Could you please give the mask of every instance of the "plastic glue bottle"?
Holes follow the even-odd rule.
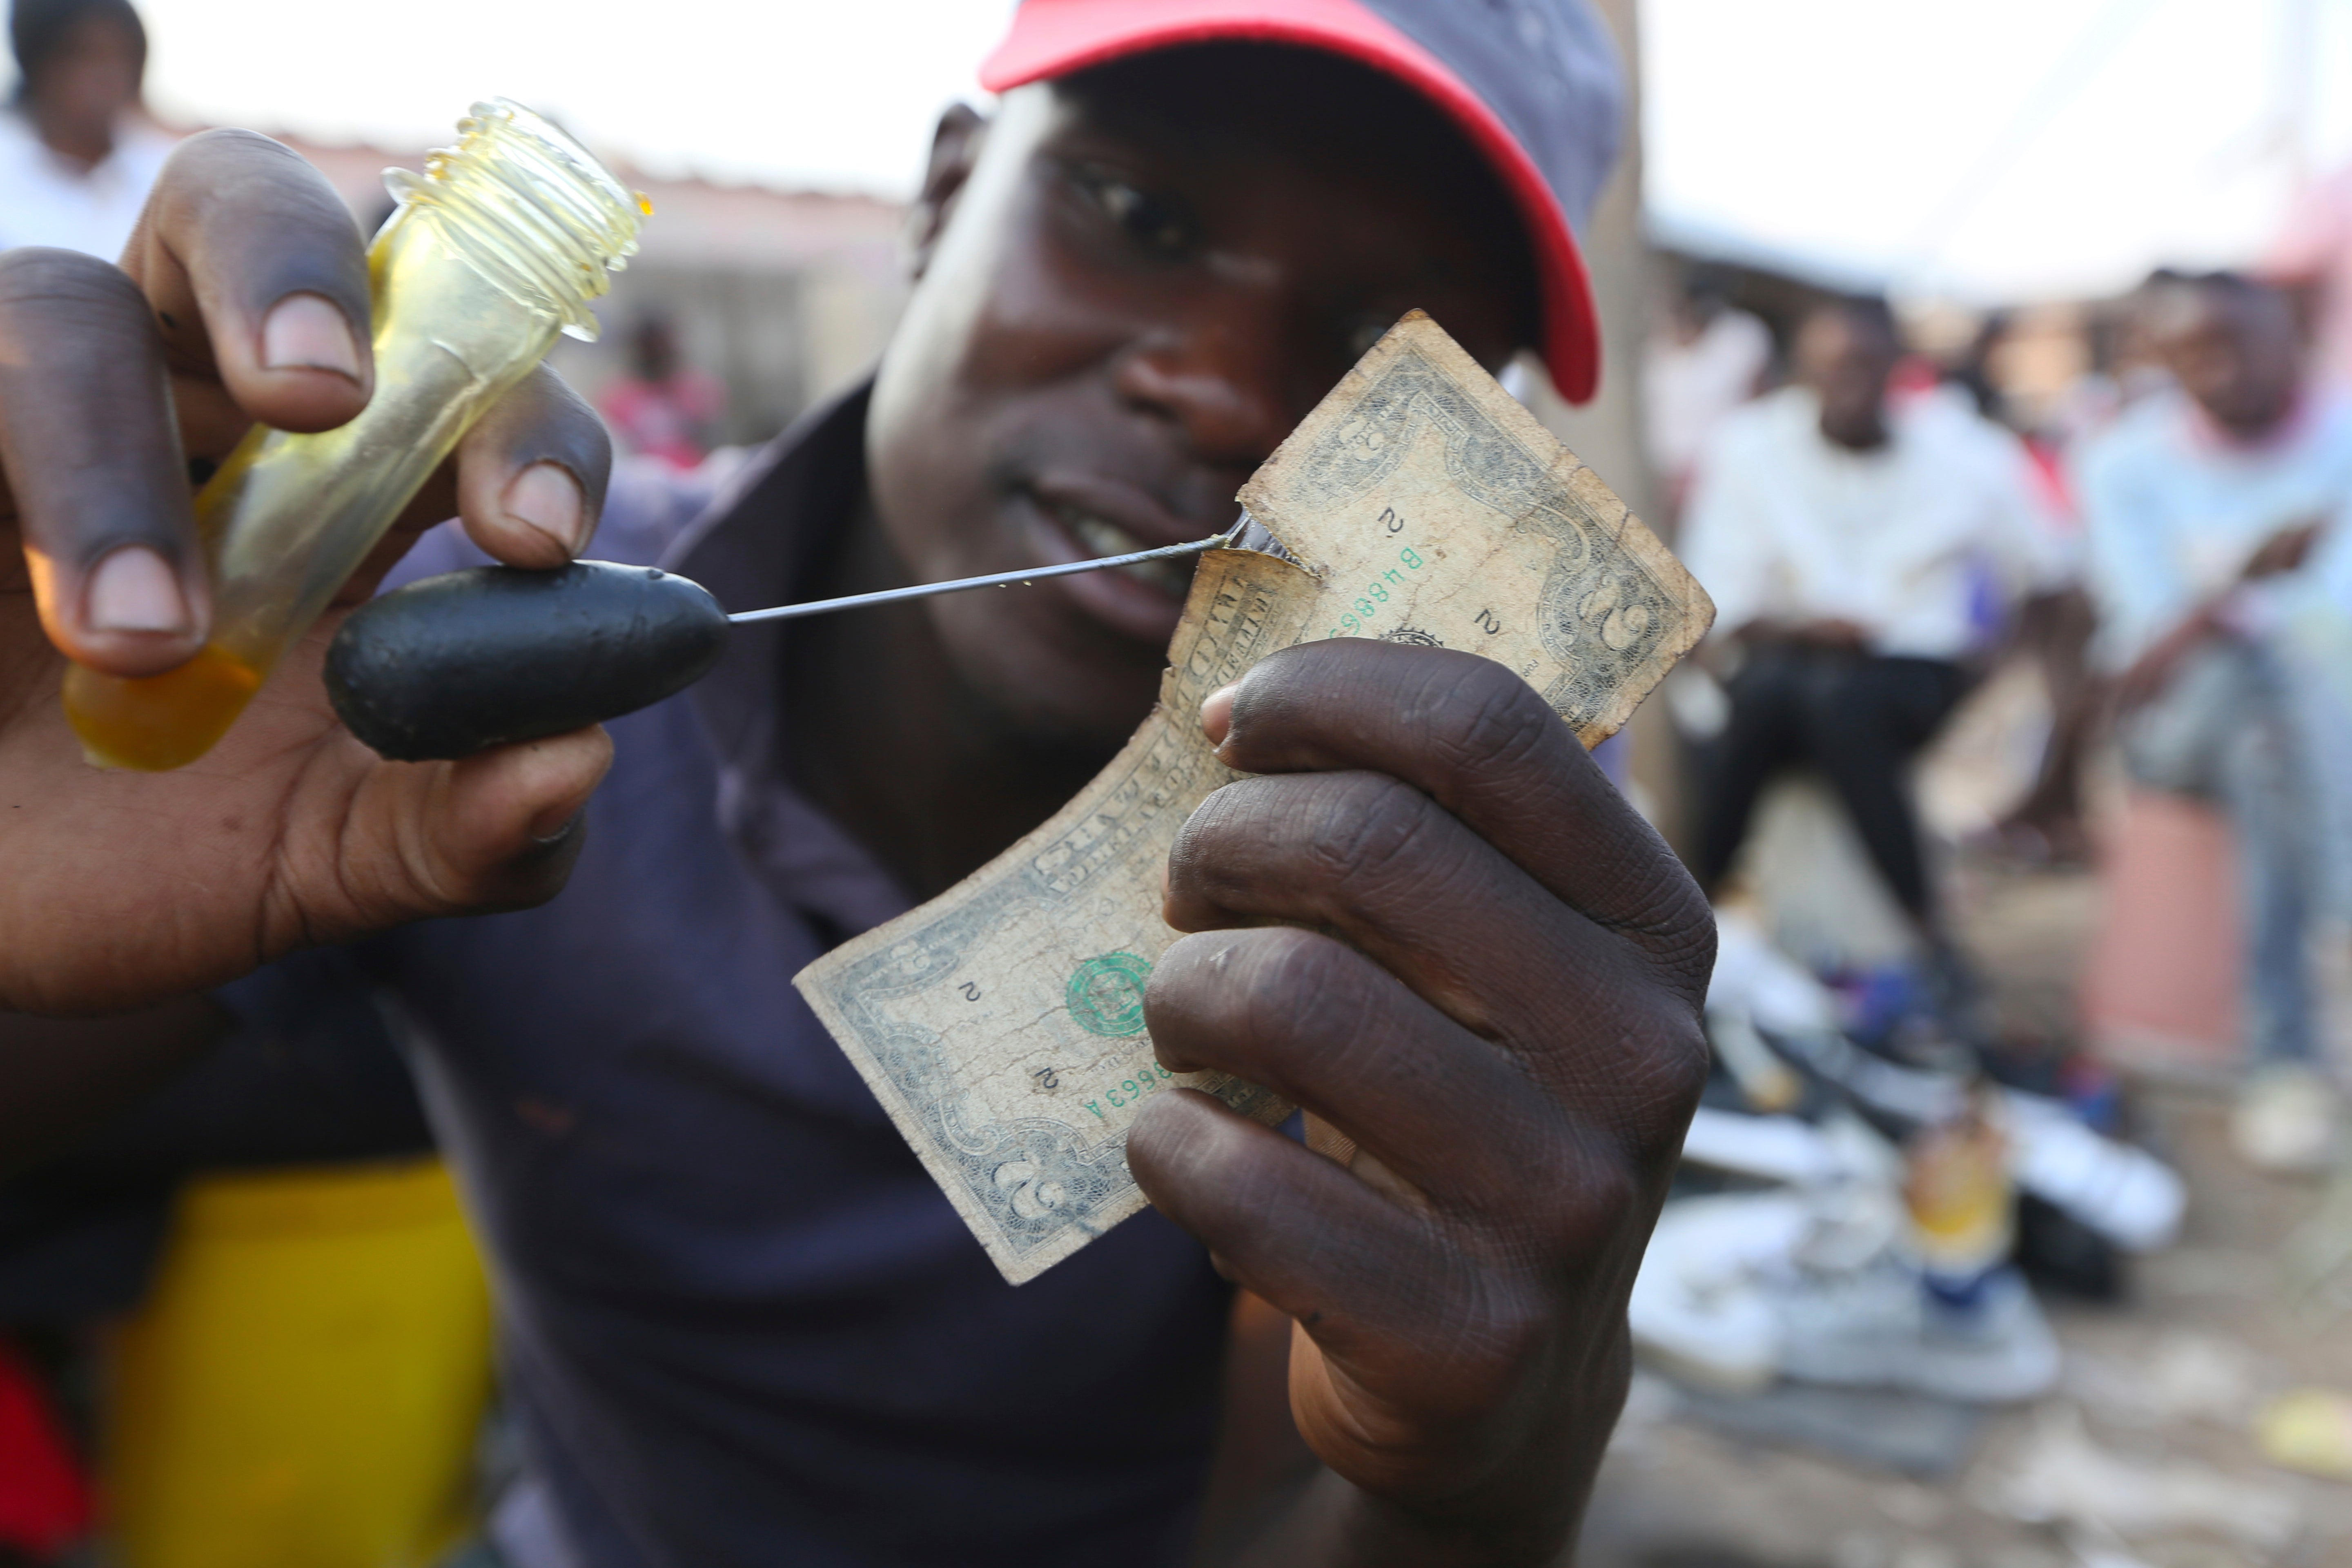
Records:
[[[394,169],[385,180],[398,205],[370,248],[375,389],[365,409],[348,424],[322,433],[295,434],[257,426],[197,495],[194,511],[212,580],[212,638],[189,663],[158,677],[126,679],[72,666],[64,679],[64,710],[93,763],[156,772],[199,759],[226,733],[283,655],[309,628],[474,421],[541,361],[560,333],[593,340],[597,325],[588,308],[630,254],[649,204],[626,189],[570,136],[522,106],[499,99],[473,106],[456,146],[431,154],[422,176]]]

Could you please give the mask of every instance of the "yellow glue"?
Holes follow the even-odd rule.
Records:
[[[432,154],[422,176],[394,169],[385,179],[398,205],[370,250],[375,389],[364,412],[341,427],[312,435],[254,428],[195,499],[196,519],[211,574],[214,611],[211,644],[186,666],[159,677],[133,680],[70,667],[64,684],[64,710],[95,764],[161,772],[201,758],[226,732],[287,649],[305,633],[474,421],[541,361],[561,333],[593,341],[597,326],[588,306],[633,252],[645,205],[564,132],[522,106],[499,100],[475,105],[455,146]]]

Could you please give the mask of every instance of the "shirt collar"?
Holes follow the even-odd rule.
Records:
[[[787,621],[736,627],[722,662],[689,693],[719,763],[717,813],[721,829],[772,892],[825,922],[836,938],[872,928],[905,911],[913,902],[887,870],[791,786],[784,673],[793,626]],[[664,554],[659,563],[703,584],[731,612],[792,602],[851,523],[865,481],[864,431],[871,379],[811,411],[753,458]]]
[[[847,528],[865,481],[864,427],[872,385],[870,378],[805,414],[743,467],[719,496],[667,550],[658,564],[706,585],[730,613],[792,602],[798,588]],[[694,689],[695,701],[723,763],[772,775],[781,773],[778,733],[782,691],[782,659],[791,623],[761,623],[736,628],[721,665]]]

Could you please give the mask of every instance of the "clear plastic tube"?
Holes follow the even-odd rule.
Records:
[[[422,177],[394,169],[385,178],[399,205],[370,248],[375,387],[367,408],[345,426],[308,436],[256,427],[196,497],[196,519],[211,571],[215,616],[210,643],[184,667],[158,677],[132,680],[71,667],[63,689],[65,710],[93,763],[155,772],[180,767],[204,755],[226,732],[288,648],[304,634],[477,417],[539,363],[561,333],[593,340],[597,327],[588,307],[635,248],[641,216],[650,210],[562,131],[521,106],[501,100],[475,105],[456,146],[432,154]]]

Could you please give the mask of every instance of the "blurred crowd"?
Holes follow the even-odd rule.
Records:
[[[2125,1138],[2116,1068],[2144,1065],[2087,1010],[2054,1032],[2003,1021],[1949,907],[1954,860],[2091,870],[2110,885],[2105,921],[2131,986],[2172,963],[2181,921],[2235,948],[2227,1048],[2199,1065],[2231,1086],[2230,1142],[2246,1166],[2270,1174],[2328,1173],[2346,1157],[2341,1066],[2323,982],[2345,944],[2352,779],[2352,227],[2343,179],[2316,189],[2272,254],[2244,271],[2160,271],[2087,318],[2080,374],[2028,399],[2002,386],[2003,315],[1927,353],[1883,299],[1757,289],[1732,268],[1692,265],[1647,353],[1647,436],[1685,562],[1717,602],[1714,633],[1668,691],[1685,760],[1685,854],[1718,908],[1724,950],[1708,1005],[1719,1083],[1685,1152],[1685,1196],[1669,1205],[1635,1298],[1635,1333],[1657,1358],[1706,1385],[1756,1388],[1778,1375],[1992,1401],[2035,1397],[2057,1385],[2059,1350],[2024,1276],[2111,1286],[2116,1255],[2162,1247],[2176,1236],[2186,1198],[2179,1176]],[[1973,701],[2021,678],[2035,689],[2026,749],[1969,833],[1923,826],[1920,779]],[[2228,884],[2160,841],[2166,811],[2210,824],[2233,869]],[[1777,795],[1780,829],[1811,816],[1818,833],[1777,857],[1757,842]],[[1845,922],[1787,919],[1808,884]],[[1769,298],[1771,321],[1741,307],[1741,292]]]
[[[1907,773],[1969,692],[2006,661],[2032,660],[2049,689],[2048,730],[2039,768],[1990,836],[2003,852],[2072,860],[2085,855],[2085,756],[2110,747],[2132,787],[2203,801],[2229,820],[2243,868],[2248,1067],[2259,1082],[2294,1084],[2294,1113],[2247,1118],[2249,1156],[2267,1164],[2324,1164],[2336,1140],[2304,947],[2317,921],[2343,908],[2345,716],[2332,656],[2352,598],[2343,514],[2352,497],[2352,408],[2326,366],[2336,316],[2322,268],[2260,273],[2159,271],[2112,309],[2105,354],[2032,424],[2017,418],[1985,371],[2000,348],[1997,318],[1948,364],[1906,350],[1901,328],[1883,300],[1829,297],[1795,318],[1783,355],[1762,322],[1726,302],[1702,279],[1652,353],[1653,453],[1676,500],[1680,552],[1717,601],[1718,622],[1675,710],[1695,753],[1694,865],[1710,890],[1724,889],[1765,784],[1788,769],[1811,769],[1831,788],[1906,921],[1940,1022],[1966,1038],[1973,984],[1937,908]]]

